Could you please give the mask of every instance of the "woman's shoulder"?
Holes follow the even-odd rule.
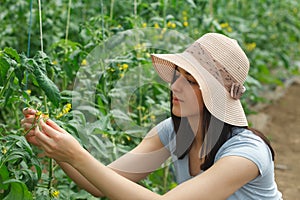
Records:
[[[173,124],[172,119],[170,116],[169,118],[167,118],[163,120],[156,125],[156,129],[158,133],[163,132],[163,133],[167,132],[165,133],[170,133],[174,132],[174,128]]]
[[[174,127],[173,122],[171,117],[170,117],[166,119],[165,119],[156,125],[156,130],[159,136],[161,141],[166,147],[171,145],[173,140],[176,135],[174,129]]]
[[[242,128],[234,128],[232,133],[232,137],[227,140],[221,147],[217,153],[215,158],[215,162],[221,158],[227,156],[240,156],[248,159],[252,161],[257,165],[262,175],[265,171],[272,162],[272,155],[270,150],[265,142],[258,136],[248,129]]]

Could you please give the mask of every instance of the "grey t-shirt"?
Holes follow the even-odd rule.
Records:
[[[269,149],[262,139],[247,129],[239,128],[235,128],[233,131],[233,136],[223,144],[217,153],[214,162],[216,162],[223,157],[228,156],[239,156],[244,157],[254,162],[258,167],[260,175],[253,180],[249,182],[239,189],[227,199],[230,200],[278,200],[282,199],[282,194],[278,191],[276,183],[274,179],[274,163]],[[157,130],[161,141],[168,150],[170,151],[174,166],[176,179],[178,184],[193,178],[189,172],[189,164],[188,153],[184,158],[179,160],[175,154],[174,154],[176,146],[176,134],[174,130],[172,119],[168,118],[157,125]]]

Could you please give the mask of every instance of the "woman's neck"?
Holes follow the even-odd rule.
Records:
[[[201,146],[203,142],[203,138],[202,123],[203,120],[202,117],[204,115],[200,114],[202,115],[196,115],[188,117],[188,120],[192,130],[195,136],[195,140],[194,143]]]

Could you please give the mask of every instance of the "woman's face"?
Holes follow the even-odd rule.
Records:
[[[172,101],[173,106],[172,108],[172,112],[175,116],[182,117],[187,117],[198,116],[202,114],[203,110],[203,103],[202,94],[198,84],[194,78],[187,72],[177,66],[173,82],[171,86],[172,94],[173,92]]]

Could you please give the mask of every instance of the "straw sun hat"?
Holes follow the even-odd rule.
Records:
[[[197,40],[182,53],[170,54],[152,54],[152,60],[154,67],[162,79],[167,82],[171,83],[173,78],[174,70],[176,66],[180,67],[192,75],[198,83],[202,92],[203,101],[210,113],[220,120],[232,125],[241,126],[248,126],[247,120],[243,108],[239,99],[245,91],[245,87],[243,85],[247,76],[249,68],[249,62],[247,57],[239,45],[237,41],[221,34],[215,33],[207,33]]]

